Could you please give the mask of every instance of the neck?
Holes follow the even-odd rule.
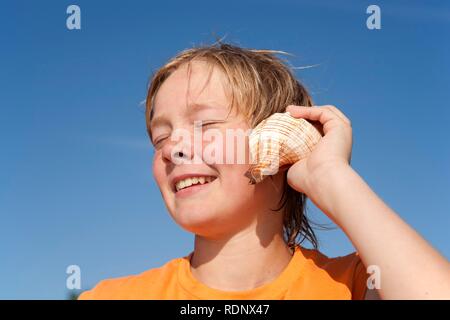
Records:
[[[196,235],[194,252],[191,259],[191,272],[195,278],[209,287],[225,291],[240,291],[253,289],[270,282],[280,275],[290,262],[293,253],[283,239],[281,218],[276,221],[269,219],[265,223],[250,227],[230,237],[219,239],[211,239]]]

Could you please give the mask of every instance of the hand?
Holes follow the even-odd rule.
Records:
[[[327,177],[331,170],[340,170],[345,167],[349,167],[352,145],[352,130],[350,121],[340,110],[333,106],[306,107],[290,105],[286,109],[294,118],[303,118],[310,121],[318,121],[323,132],[323,136],[312,152],[307,158],[297,162],[288,169],[287,176],[288,184],[294,189],[305,194],[314,201],[314,192]]]

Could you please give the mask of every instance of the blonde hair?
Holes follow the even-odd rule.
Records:
[[[283,112],[288,105],[312,106],[313,102],[305,87],[295,78],[291,70],[276,54],[286,54],[285,52],[272,50],[256,50],[243,48],[229,44],[219,42],[212,45],[197,47],[185,50],[174,57],[153,75],[149,87],[146,102],[146,118],[147,130],[151,139],[150,121],[153,116],[153,106],[155,97],[163,82],[179,67],[194,60],[204,60],[221,69],[225,74],[231,88],[231,108],[237,108],[239,113],[243,114],[249,123],[253,127],[274,113]],[[291,248],[307,239],[317,249],[318,241],[310,222],[306,216],[306,195],[298,192],[291,188],[287,182],[286,173],[284,174],[283,191],[279,208],[271,209],[277,212],[283,209],[284,215],[283,220],[285,241]]]

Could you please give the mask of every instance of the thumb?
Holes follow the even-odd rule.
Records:
[[[287,181],[290,186],[295,190],[302,193],[305,193],[305,186],[307,170],[306,169],[306,159],[304,159],[299,161],[294,164],[288,169],[287,176]]]

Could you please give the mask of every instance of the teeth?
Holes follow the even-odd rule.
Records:
[[[178,191],[184,188],[188,187],[192,185],[199,184],[203,184],[211,182],[215,179],[214,178],[210,176],[206,177],[202,176],[203,177],[193,177],[181,180],[176,183],[176,190]]]

